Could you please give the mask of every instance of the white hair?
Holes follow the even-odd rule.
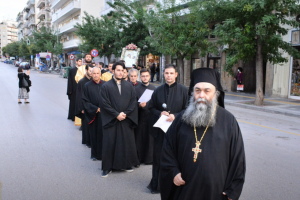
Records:
[[[189,105],[185,111],[182,117],[182,121],[192,126],[200,127],[204,127],[208,126],[208,123],[211,128],[215,125],[216,121],[216,113],[214,113],[215,108],[218,104],[218,98],[221,92],[217,91],[216,92],[211,102],[209,102],[204,98],[198,98],[196,101],[193,92],[192,94],[189,101]],[[205,104],[201,103],[198,103],[202,101],[206,103]],[[215,115],[212,117],[213,113]],[[209,123],[210,120],[210,125]]]
[[[129,76],[130,76],[132,72],[136,72],[138,76],[138,70],[133,68],[129,70]]]
[[[100,70],[100,74],[101,73],[101,69],[98,67],[96,66],[92,68],[91,72],[93,73],[94,69],[96,68]]]

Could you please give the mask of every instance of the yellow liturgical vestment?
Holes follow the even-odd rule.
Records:
[[[78,68],[77,72],[75,76],[75,81],[78,83],[85,75],[86,70],[85,69],[86,65],[83,65],[79,67]],[[75,126],[81,126],[81,119],[77,117],[75,117]]]
[[[101,80],[106,81],[106,82],[112,79],[112,74],[109,72],[105,72],[107,73],[103,73],[101,77]]]

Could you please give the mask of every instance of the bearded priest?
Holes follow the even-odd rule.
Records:
[[[245,179],[245,170],[246,172],[244,146],[241,132],[238,124],[234,116],[224,108],[217,102],[224,102],[224,95],[220,95],[223,91],[220,81],[219,74],[213,69],[205,68],[201,68],[193,71],[192,76],[193,83],[191,83],[192,91],[188,108],[180,113],[175,119],[166,134],[161,159],[161,173],[160,180],[162,200],[188,199],[191,200],[201,199],[210,200],[236,200],[240,197]]]

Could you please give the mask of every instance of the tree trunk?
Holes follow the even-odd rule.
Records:
[[[180,81],[177,81],[181,84],[185,83],[184,82],[184,63],[183,58],[179,58],[179,57],[177,58],[178,70],[179,74],[178,79]]]
[[[259,36],[257,36],[257,44],[256,61],[256,95],[254,104],[258,106],[264,105],[263,104],[264,97],[263,90],[263,62],[262,47]]]
[[[108,65],[111,61],[111,55],[110,55],[108,56],[107,57],[108,61]]]

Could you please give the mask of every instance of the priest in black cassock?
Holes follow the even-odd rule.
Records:
[[[138,79],[138,70],[133,68],[129,70],[129,81],[133,86],[134,87],[140,86],[141,84],[141,82],[137,81]]]
[[[75,119],[75,107],[77,86],[77,82],[75,81],[75,77],[77,72],[78,66],[79,68],[82,64],[82,60],[80,59],[76,59],[76,67],[74,67],[71,69],[70,69],[68,77],[67,94],[70,101],[69,104],[69,108],[68,119],[72,120],[73,122]]]
[[[155,90],[153,94],[149,104],[149,108],[153,115],[152,114],[151,126],[153,126],[160,117],[162,115],[169,116],[168,121],[173,121],[177,116],[183,110],[187,107],[188,103],[188,89],[184,86],[176,82],[177,73],[175,65],[170,64],[165,67],[164,72],[164,76],[166,83]],[[150,133],[154,138],[153,164],[152,173],[152,179],[148,187],[153,194],[160,192],[159,183],[160,159],[165,133],[159,128],[153,127]]]
[[[76,99],[76,103],[75,116],[81,119],[82,127],[82,144],[84,144],[89,147],[91,146],[89,133],[88,132],[88,123],[86,119],[85,120],[83,101],[82,97],[83,93],[83,89],[85,84],[90,81],[92,74],[91,70],[92,72],[93,65],[91,64],[87,64],[85,67],[86,72],[84,78],[83,78],[78,82],[77,86]]]
[[[96,67],[95,66],[92,70],[92,78],[93,80],[86,83],[84,87],[82,99],[83,99],[83,103],[85,115],[85,118],[88,123],[88,131],[90,135],[91,147],[91,159],[94,161],[103,159],[102,158],[102,141],[103,135],[102,128],[102,124],[100,112],[101,112],[100,108],[101,100],[101,91],[105,82],[101,80],[101,72],[100,68]]]
[[[101,105],[101,113],[103,129],[103,144],[102,167],[103,172],[101,177],[107,177],[112,169],[119,170],[126,170],[128,173],[133,171],[132,167],[140,164],[139,163],[136,147],[135,145],[134,130],[138,123],[138,111],[135,91],[132,85],[127,81],[123,80],[123,70],[126,68],[122,62],[118,62],[113,65],[113,78],[102,86],[101,97],[102,98]]]
[[[139,117],[137,129],[136,127],[135,132],[135,140],[139,159],[140,163],[149,164],[153,163],[153,138],[150,134],[151,126],[150,128],[150,123],[151,113],[149,109],[148,110],[149,102],[138,102],[138,119]],[[148,69],[141,69],[140,72],[140,76],[142,83],[138,86],[135,87],[136,94],[137,98],[137,100],[139,100],[141,96],[142,96],[146,89],[155,91],[154,90],[157,88],[149,83],[151,77],[149,71],[146,70]]]
[[[224,96],[220,96],[220,92],[223,92],[218,73],[214,69],[202,68],[193,72],[194,80],[192,87],[192,95],[190,99],[188,108],[184,111],[182,111],[172,124],[166,134],[161,159],[161,172],[160,176],[161,190],[161,196],[162,200],[186,199],[191,200],[201,199],[206,200],[236,200],[240,197],[245,179],[245,155],[242,135],[238,123],[233,115],[219,104],[224,101]]]

